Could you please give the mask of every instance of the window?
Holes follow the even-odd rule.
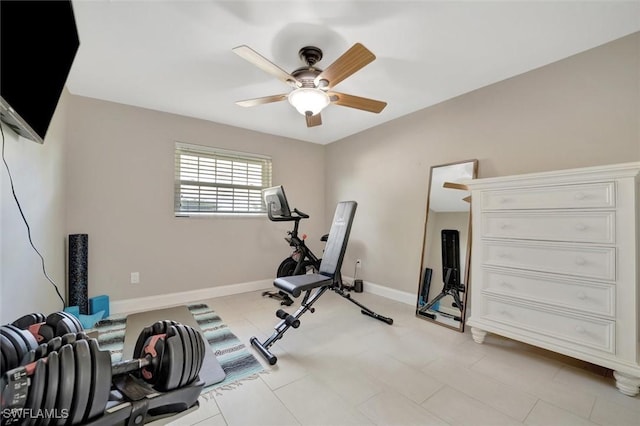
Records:
[[[176,214],[207,213],[232,213],[253,214],[266,212],[261,194],[262,189],[271,187],[271,161],[270,157],[182,143],[175,143],[175,191],[174,206]]]

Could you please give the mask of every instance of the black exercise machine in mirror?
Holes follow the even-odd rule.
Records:
[[[456,163],[452,163],[431,167],[425,224],[425,232],[420,273],[420,278],[416,309],[416,316],[462,332],[464,327],[468,289],[468,276],[470,257],[470,236],[471,230],[469,193],[461,182],[475,178],[477,174],[477,159]]]
[[[281,291],[296,298],[304,294],[299,309],[293,314],[289,314],[280,308],[275,315],[282,320],[275,325],[275,332],[268,339],[261,343],[256,337],[251,337],[250,343],[272,366],[277,362],[277,358],[268,350],[291,327],[296,328],[300,327],[300,318],[307,310],[313,313],[316,309],[311,306],[328,290],[331,290],[361,308],[361,313],[367,315],[391,325],[394,320],[380,315],[353,299],[343,284],[341,274],[341,267],[346,250],[350,232],[357,205],[355,201],[338,202],[335,212],[323,257],[316,273],[275,278],[274,285]],[[268,210],[282,206],[282,200],[275,202]]]

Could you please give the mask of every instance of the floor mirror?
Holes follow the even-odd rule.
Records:
[[[416,311],[417,317],[463,332],[467,302],[471,236],[471,204],[470,194],[463,182],[476,178],[478,160],[470,160],[459,162],[433,166],[430,171],[423,245]]]

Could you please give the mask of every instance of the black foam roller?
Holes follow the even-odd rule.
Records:
[[[68,282],[69,306],[79,306],[79,310],[81,314],[89,314],[88,309],[88,234],[71,234],[68,238],[68,248],[69,252],[68,261]]]

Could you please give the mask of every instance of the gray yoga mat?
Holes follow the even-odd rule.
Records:
[[[128,315],[126,319],[126,326],[123,350],[122,355],[122,359],[132,359],[137,339],[141,331],[146,327],[160,320],[172,320],[192,327],[200,333],[205,343],[206,351],[202,368],[199,375],[200,379],[205,382],[205,387],[218,383],[224,380],[226,375],[215,356],[194,317],[186,306],[179,306],[171,308],[149,311]]]

